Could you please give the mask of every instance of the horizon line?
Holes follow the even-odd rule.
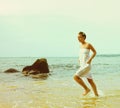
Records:
[[[35,58],[33,57],[38,58],[43,58],[56,57],[78,57],[76,56],[0,56],[0,58],[7,58],[12,57],[10,58],[23,57],[27,57],[28,58],[32,57]],[[120,54],[98,54],[95,56],[120,56]]]

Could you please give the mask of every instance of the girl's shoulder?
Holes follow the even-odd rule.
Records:
[[[95,50],[92,44],[91,43],[87,43],[87,47],[88,49]]]
[[[86,43],[86,48],[90,49],[91,45],[91,43],[87,42]]]
[[[90,49],[91,48],[91,44],[87,42],[83,45],[80,45],[80,48]]]

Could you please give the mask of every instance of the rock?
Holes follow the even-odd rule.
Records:
[[[30,75],[30,74],[34,75],[42,73],[49,73],[48,62],[47,64],[47,59],[43,58],[39,59],[37,59],[33,64],[29,66],[25,66],[22,71],[23,74],[26,75]]]
[[[10,69],[3,71],[6,73],[12,73],[19,72],[19,71],[13,68],[10,68]]]

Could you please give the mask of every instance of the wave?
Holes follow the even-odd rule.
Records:
[[[120,54],[98,54],[97,57],[120,57]]]

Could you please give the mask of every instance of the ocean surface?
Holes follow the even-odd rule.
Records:
[[[39,57],[1,57],[0,60],[0,108],[118,108],[120,105],[120,55],[99,55],[94,58],[94,59],[92,63],[92,68],[91,72],[94,80],[97,86],[99,93],[100,97],[95,97],[92,91],[86,96],[82,96],[83,91],[82,87],[77,84],[73,79],[73,76],[79,67],[78,61],[78,57],[48,57],[46,58],[49,65],[50,73],[48,76],[40,78],[36,78],[32,76],[24,76],[21,71],[22,71],[23,67],[29,65],[33,64]],[[21,72],[13,73],[4,73],[5,69],[6,70],[10,68],[14,68],[20,71]],[[89,84],[86,79],[83,79],[90,88],[91,89],[90,85]]]

